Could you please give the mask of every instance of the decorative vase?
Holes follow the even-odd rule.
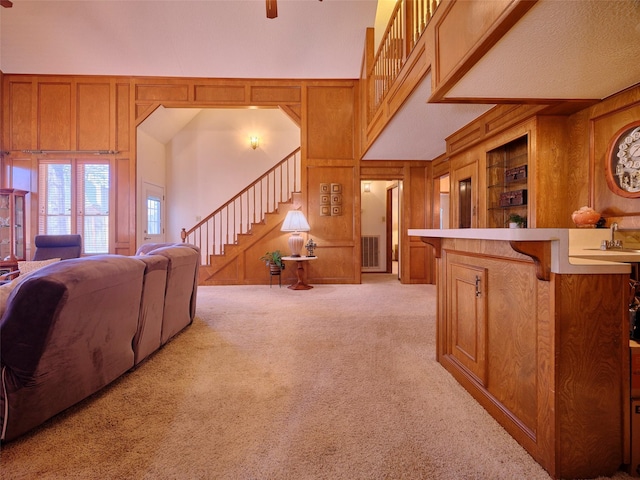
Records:
[[[571,216],[572,220],[577,228],[595,228],[597,224],[601,217],[600,213],[588,207],[583,207],[578,210],[573,212]]]

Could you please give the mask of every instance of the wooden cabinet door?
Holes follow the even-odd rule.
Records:
[[[451,213],[451,228],[478,228],[478,222],[477,210],[478,202],[478,166],[476,162],[454,169],[451,175],[451,190],[450,205]]]
[[[486,308],[486,283],[487,273],[485,268],[454,262],[448,264],[449,294],[449,353],[453,359],[479,381],[482,385],[486,385],[486,333],[487,329]]]

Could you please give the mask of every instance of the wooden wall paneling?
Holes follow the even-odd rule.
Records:
[[[36,139],[37,125],[34,114],[37,105],[36,98],[37,93],[34,86],[34,82],[27,78],[12,79],[12,77],[7,76],[5,82],[4,81],[6,96],[3,103],[3,117],[5,122],[3,132],[4,143],[5,149],[9,151],[22,150],[28,150],[36,147]]]
[[[136,130],[132,117],[132,101],[131,88],[130,84],[118,82],[115,87],[116,91],[115,122],[115,150],[121,152],[126,151],[130,151],[132,140],[135,144]]]
[[[354,159],[355,153],[355,111],[357,88],[352,84],[348,86],[308,86],[306,91],[308,112],[306,128],[307,148],[307,159]]]
[[[594,463],[601,473],[606,465],[612,475],[622,463],[622,380],[623,350],[620,339],[628,336],[628,325],[624,317],[627,310],[625,291],[629,275],[556,275],[555,296],[557,300],[557,350],[558,378],[556,386],[556,410],[563,413],[557,432],[559,453],[556,473],[559,478],[594,478]],[[588,454],[570,446],[576,437],[586,444],[597,445],[598,459],[592,458]],[[600,295],[592,295],[595,290]]]
[[[525,105],[498,105],[468,124],[446,138],[447,146],[447,154],[450,156],[461,152],[473,146],[481,143],[493,137],[506,130],[510,129],[515,125],[532,117],[537,113],[545,109],[545,106]]]
[[[441,178],[450,174],[450,165],[449,158],[443,154],[439,157],[431,162],[431,192],[432,198],[431,202],[432,208],[432,217],[430,226],[427,228],[440,228],[440,206],[441,208],[440,196],[441,192],[440,187]],[[450,180],[449,183],[449,187],[448,191],[450,191]]]
[[[404,162],[398,161],[360,161],[360,180],[392,180],[394,179],[401,180],[405,177],[405,166]]]
[[[135,172],[132,168],[132,163],[130,159],[126,157],[117,157],[111,164],[113,172],[113,190],[115,194],[113,199],[114,205],[113,211],[116,213],[111,217],[112,226],[114,233],[111,238],[114,239],[114,253],[118,253],[128,255],[132,254],[135,247],[135,210],[136,206],[135,191]]]
[[[76,87],[77,116],[76,125],[76,145],[78,150],[109,150],[111,145],[110,134],[114,129],[110,128],[113,123],[111,116],[111,83],[97,82],[77,82]]]
[[[4,133],[5,131],[4,126],[6,122],[5,118],[4,91],[5,88],[4,83],[4,74],[0,69],[0,136],[0,152],[4,152],[5,150],[6,139]],[[3,187],[2,180],[2,174],[4,162],[3,161],[4,157],[4,153],[0,153],[0,187]]]
[[[305,264],[305,272],[308,284],[355,284],[360,283],[360,275],[359,273],[361,264],[359,255],[355,253],[356,247],[352,241],[343,246],[340,242],[336,242],[324,246],[320,251],[316,250],[318,260]]]
[[[302,124],[302,119],[301,106],[300,104],[279,104],[280,110],[284,112],[299,128]]]
[[[488,354],[489,391],[502,404],[515,414],[523,424],[523,428],[529,431],[534,438],[537,430],[537,372],[536,368],[537,330],[535,319],[538,315],[536,305],[538,283],[535,273],[535,266],[529,261],[497,261],[487,260],[489,274],[485,288],[490,289],[488,306],[487,341],[491,348]]]
[[[480,42],[511,1],[506,0],[487,2],[445,2],[439,7],[446,9],[445,14],[438,23],[436,31],[436,85],[452,73],[455,67],[459,65]]]
[[[250,95],[250,102],[258,104],[266,103],[271,104],[297,104],[301,102],[301,90],[300,86],[288,86],[266,85],[262,86],[258,85],[251,88]]]
[[[347,162],[322,162],[322,165],[308,165],[306,189],[307,195],[307,207],[306,214],[311,230],[308,235],[319,245],[315,252],[320,259],[309,268],[310,281],[317,283],[355,283],[360,269],[359,245],[357,240],[360,236],[359,229],[359,215],[356,211],[356,184],[359,193],[359,179],[356,175],[356,168]],[[342,186],[342,215],[325,215],[321,214],[320,193],[320,184],[330,184],[337,183]],[[323,257],[330,261],[320,261]]]
[[[160,106],[160,102],[138,102],[136,101],[134,105],[135,115],[135,124],[139,125]]]
[[[152,83],[136,82],[136,101],[143,102],[164,102],[171,101],[188,102],[190,86],[188,81],[183,79],[174,84],[168,80],[165,82],[161,78]]]
[[[588,178],[586,170],[586,162],[575,164],[568,161],[571,142],[569,135],[567,116],[537,116],[536,125],[530,135],[530,178],[536,183],[533,192],[538,192],[538,195],[530,195],[529,222],[537,228],[572,228],[571,213],[582,205],[576,204],[574,200],[577,194],[571,187],[567,179],[572,175],[580,174],[583,179]]]
[[[4,127],[6,122],[5,118],[4,91],[4,74],[0,69],[0,144],[0,188],[8,188],[9,184],[8,182],[9,172],[5,152],[7,141],[7,137],[5,133],[6,129]]]
[[[410,228],[430,228],[432,216],[432,179],[430,162],[425,162],[421,165],[410,165],[406,167],[407,172],[403,186],[402,205],[403,219],[400,233],[402,249],[402,255],[406,260],[401,262],[401,278],[403,283],[434,283],[435,280],[433,276],[434,264],[433,249],[429,246],[420,241],[411,241],[406,231]]]
[[[243,84],[235,85],[218,85],[196,84],[194,87],[195,102],[227,104],[245,104],[247,100],[247,89]]]
[[[556,332],[556,314],[555,303],[552,299],[552,294],[555,290],[556,274],[550,273],[550,281],[537,280],[535,290],[537,299],[534,299],[528,294],[529,301],[536,301],[537,310],[536,327],[535,335],[537,372],[535,401],[537,409],[537,416],[535,441],[538,461],[543,465],[547,465],[549,471],[555,471],[556,431],[556,423],[555,419],[556,365],[553,361],[539,361],[543,359],[555,359],[556,346],[554,340]]]
[[[590,146],[589,159],[592,176],[593,208],[602,213],[609,222],[617,221],[621,228],[640,228],[640,198],[627,198],[617,195],[608,187],[605,175],[608,152],[611,140],[618,131],[630,123],[640,120],[640,86],[632,90],[609,100],[589,110],[589,122]],[[583,205],[575,205],[577,209]]]
[[[486,2],[449,1],[445,0],[436,11],[442,10],[443,14],[436,20],[435,35],[434,87],[432,97],[433,101],[442,100],[448,91],[507,31],[535,5],[536,1],[520,0],[497,0]]]
[[[72,150],[75,140],[75,100],[72,96],[74,92],[72,86],[73,80],[66,78],[58,81],[54,80],[43,80],[38,82],[38,137],[37,150],[61,150],[65,151]]]

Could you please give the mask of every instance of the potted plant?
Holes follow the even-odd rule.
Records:
[[[258,260],[264,261],[270,269],[271,274],[279,274],[280,270],[284,270],[284,264],[282,260],[282,253],[278,250],[271,252],[267,252]]]
[[[507,223],[509,224],[509,228],[525,228],[526,226],[526,217],[524,217],[520,215],[515,213],[511,213],[508,217]]]

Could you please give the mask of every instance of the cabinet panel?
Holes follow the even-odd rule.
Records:
[[[451,262],[448,266],[448,271],[450,299],[449,308],[450,315],[449,322],[451,335],[449,341],[449,353],[475,377],[481,384],[486,385],[486,291],[486,269],[461,263]]]
[[[488,353],[488,389],[495,398],[519,419],[533,437],[537,431],[537,371],[536,364],[538,344],[538,331],[536,321],[538,316],[537,299],[538,283],[535,274],[535,266],[529,262],[500,259],[487,259],[482,264],[488,268],[488,284],[490,289],[487,301],[487,341],[490,346]]]

